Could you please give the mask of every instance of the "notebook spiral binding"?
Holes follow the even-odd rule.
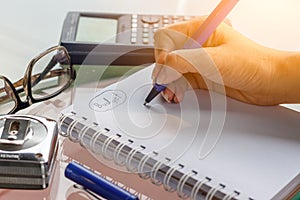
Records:
[[[195,200],[203,199],[208,200],[237,200],[241,192],[235,191],[226,194],[224,190],[226,186],[223,184],[219,184],[215,186],[211,186],[212,178],[206,177],[201,180],[194,178],[199,172],[192,170],[188,173],[182,172],[185,167],[183,164],[178,164],[174,166],[169,166],[168,164],[171,160],[169,158],[159,159],[158,153],[153,151],[151,154],[144,154],[146,147],[142,145],[134,148],[134,141],[130,139],[122,141],[122,134],[114,133],[107,128],[102,128],[95,122],[88,123],[88,119],[84,117],[79,116],[74,112],[61,115],[58,122],[60,133],[62,136],[67,137],[72,141],[79,144],[83,147],[92,151],[93,153],[102,155],[105,159],[113,161],[117,166],[125,167],[130,172],[137,172],[142,179],[150,179],[154,185],[163,185],[164,189],[169,192],[175,192],[176,190],[178,196],[183,199],[189,198]]]

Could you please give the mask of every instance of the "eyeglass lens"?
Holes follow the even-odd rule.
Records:
[[[56,93],[63,89],[68,83],[71,78],[70,67],[70,61],[66,54],[63,50],[55,50],[48,53],[42,57],[34,64],[32,68],[31,79],[31,83],[32,97],[37,100],[43,99]]]
[[[8,113],[16,107],[16,102],[12,95],[14,95],[12,90],[6,82],[4,78],[2,77],[0,77],[0,114],[7,113]]]
[[[37,58],[32,61],[28,69],[29,73],[24,80],[30,79],[30,88],[27,82],[23,82],[23,85],[28,86],[28,90],[24,94],[24,88],[20,88],[19,81],[13,84],[3,76],[0,76],[0,114],[5,114],[18,111],[29,106],[29,100],[36,100],[32,102],[42,101],[52,97],[58,94],[65,89],[69,85],[72,78],[72,69],[69,57],[67,52],[63,49],[59,47],[55,47],[50,49],[42,54]]]

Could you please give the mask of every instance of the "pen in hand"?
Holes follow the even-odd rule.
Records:
[[[162,85],[155,83],[153,87],[148,95],[145,100],[144,105],[145,107],[147,104],[147,103],[151,102],[158,94],[166,89],[166,85]]]
[[[188,40],[184,46],[185,49],[192,48],[202,47],[204,43],[211,35],[216,29],[218,26],[225,18],[228,14],[233,8],[239,0],[222,0],[207,18],[199,28],[194,34],[193,37]],[[159,93],[164,91],[165,90],[167,85],[165,84],[162,85],[155,83],[153,87],[148,95],[145,100],[144,105],[145,106],[153,100]],[[194,41],[198,41],[196,45]]]

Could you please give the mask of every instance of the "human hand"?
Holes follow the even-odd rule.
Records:
[[[168,88],[162,93],[167,101],[180,102],[183,98],[185,90],[190,88],[197,89],[208,89],[220,92],[225,91],[226,95],[244,102],[261,105],[271,105],[288,102],[286,93],[292,89],[286,78],[281,77],[287,74],[288,67],[283,63],[283,59],[291,57],[291,52],[281,51],[265,47],[254,42],[238,32],[228,23],[221,23],[207,41],[203,44],[203,48],[189,49],[182,49],[187,40],[189,39],[204,21],[207,17],[201,17],[184,22],[172,25],[157,31],[154,37],[156,66],[153,71],[152,77],[154,82],[161,84],[168,84]],[[290,59],[292,65],[300,62]]]

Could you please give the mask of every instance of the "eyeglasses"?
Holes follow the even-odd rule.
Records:
[[[12,84],[6,77],[0,75],[0,114],[11,114],[15,113],[20,110],[26,108],[35,103],[47,100],[56,96],[69,87],[72,82],[75,78],[75,72],[72,66],[69,54],[65,48],[61,46],[55,46],[50,48],[33,59],[30,62],[25,73],[24,78]]]

